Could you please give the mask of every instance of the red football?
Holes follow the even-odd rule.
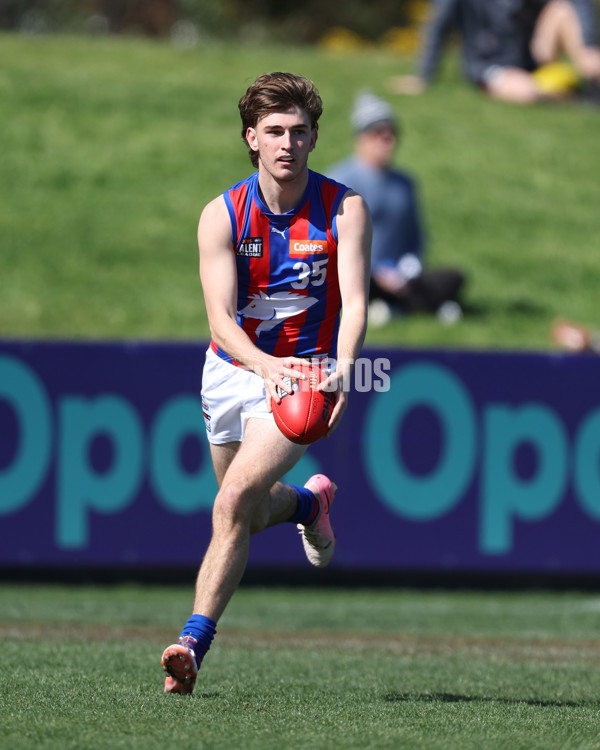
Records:
[[[291,394],[279,389],[281,400],[279,404],[272,400],[272,411],[277,425],[283,434],[291,441],[301,444],[310,444],[323,437],[328,432],[328,424],[334,404],[334,397],[332,393],[317,390],[317,384],[326,378],[326,373],[317,365],[306,364],[308,365],[294,368],[307,375],[307,379],[295,378],[285,378],[286,384],[290,385],[293,390]]]

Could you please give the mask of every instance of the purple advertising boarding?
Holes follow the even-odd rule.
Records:
[[[329,474],[339,487],[332,516],[339,543],[331,568],[403,571],[476,571],[593,574],[600,572],[600,414],[597,392],[600,362],[596,356],[412,350],[366,350],[357,364],[348,409],[336,434],[313,445],[288,477],[300,485],[316,470]],[[210,464],[199,391],[205,344],[67,343],[0,341],[0,567],[59,567],[196,566],[200,561],[210,536],[210,513],[216,487]],[[305,567],[306,563],[297,531],[291,523],[267,531],[252,540],[249,567]]]

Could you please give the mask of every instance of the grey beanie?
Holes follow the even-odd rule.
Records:
[[[363,132],[379,122],[388,122],[396,129],[398,125],[397,118],[393,108],[389,103],[375,95],[371,90],[362,90],[357,95],[354,104],[354,108],[351,117],[351,122],[352,126],[356,132]]]

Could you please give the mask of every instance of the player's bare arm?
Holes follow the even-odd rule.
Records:
[[[211,335],[214,342],[236,360],[264,378],[269,409],[272,397],[279,402],[277,386],[291,393],[290,385],[284,382],[284,376],[298,376],[297,371],[292,369],[293,364],[300,365],[305,364],[304,360],[294,357],[277,358],[265,353],[255,346],[237,322],[236,306],[237,286],[237,272],[231,236],[231,226],[224,198],[219,196],[207,205],[201,215],[198,228],[199,262],[200,274]]]
[[[337,217],[338,239],[338,274],[342,304],[342,315],[338,337],[337,370],[322,384],[321,388],[327,388],[335,381],[337,385],[336,403],[330,419],[330,434],[337,426],[347,405],[348,394],[347,389],[351,381],[351,374],[356,360],[360,353],[366,335],[372,227],[370,213],[363,198],[352,191],[348,191],[341,203]]]

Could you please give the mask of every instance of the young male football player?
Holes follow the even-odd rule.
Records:
[[[243,134],[255,172],[209,203],[201,214],[198,230],[201,281],[212,338],[203,371],[202,398],[213,465],[219,487],[212,514],[212,536],[198,574],[193,611],[176,644],[166,648],[161,661],[167,673],[164,692],[191,693],[204,655],[212,642],[217,623],[239,583],[246,566],[251,535],[278,523],[297,523],[309,561],[320,568],[329,563],[336,544],[328,513],[337,487],[326,476],[314,475],[303,487],[288,485],[278,480],[298,462],[306,447],[288,441],[276,426],[271,411],[271,400],[280,401],[277,388],[291,392],[284,378],[298,374],[292,367],[315,357],[331,358],[339,364],[321,386],[335,389],[335,404],[329,423],[331,433],[337,426],[347,405],[348,374],[361,349],[366,329],[371,237],[370,215],[362,198],[344,186],[308,169],[308,158],[317,141],[322,102],[312,81],[289,72],[260,75],[239,102]]]

